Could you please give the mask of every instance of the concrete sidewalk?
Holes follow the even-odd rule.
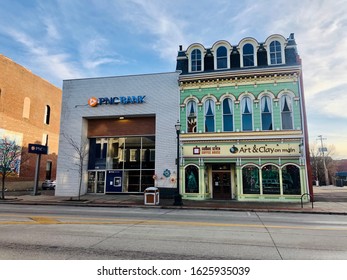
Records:
[[[130,194],[108,195],[93,195],[89,194],[81,196],[80,201],[75,198],[54,196],[52,192],[44,192],[40,195],[34,196],[28,193],[16,194],[10,193],[6,195],[5,200],[0,200],[0,203],[13,204],[48,205],[102,207],[141,207],[146,208],[150,207],[168,209],[185,209],[239,211],[283,212],[298,213],[340,214],[347,215],[347,187],[342,187],[327,186],[323,187],[314,187],[315,200],[312,207],[312,202],[301,204],[302,203],[284,202],[244,202],[229,200],[207,200],[203,201],[183,200],[183,206],[173,206],[173,199],[160,199],[159,205],[155,206],[149,205],[144,205],[144,195]]]

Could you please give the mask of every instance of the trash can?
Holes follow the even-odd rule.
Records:
[[[149,187],[144,190],[144,204],[147,205],[159,205],[159,189],[156,187]]]

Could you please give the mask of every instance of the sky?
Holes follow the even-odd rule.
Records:
[[[299,55],[302,59],[305,97],[311,149],[317,149],[321,145],[318,135],[324,137],[323,146],[328,148],[329,155],[336,159],[347,158],[347,0],[242,0],[96,0],[0,0],[0,54],[4,55],[60,88],[64,79],[116,76],[168,72],[175,71],[177,53],[180,44],[185,50],[191,43],[200,43],[207,48],[212,46],[217,40],[226,40],[236,46],[244,37],[253,37],[259,42],[264,42],[271,34],[280,34],[287,38],[294,32]]]

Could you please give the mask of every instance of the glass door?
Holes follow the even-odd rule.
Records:
[[[103,171],[97,171],[97,175],[96,188],[96,193],[105,193],[105,176],[106,178],[105,173],[107,172]]]

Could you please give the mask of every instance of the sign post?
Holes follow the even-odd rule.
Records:
[[[32,153],[37,154],[36,167],[35,173],[34,186],[33,195],[37,195],[38,194],[37,192],[38,188],[39,176],[40,165],[41,157],[42,154],[47,154],[48,152],[48,146],[45,146],[37,144],[29,144],[28,151],[30,153]]]

